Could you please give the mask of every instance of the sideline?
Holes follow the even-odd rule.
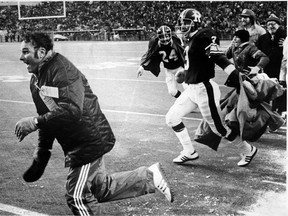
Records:
[[[14,214],[24,216],[48,216],[50,215],[39,213],[40,212],[28,211],[28,210],[13,206],[5,204],[0,203],[0,211],[8,212]]]

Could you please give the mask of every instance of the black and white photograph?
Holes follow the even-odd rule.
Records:
[[[48,0],[0,0],[0,192],[0,216],[66,216],[70,215],[131,216],[288,216],[287,172],[287,1],[130,1],[94,0],[90,1]]]

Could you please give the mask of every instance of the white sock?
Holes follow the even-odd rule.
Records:
[[[238,144],[239,148],[240,149],[242,153],[247,153],[251,152],[252,147],[251,146],[249,143],[244,140],[245,141],[242,141]]]
[[[182,145],[184,153],[185,152],[190,153],[190,154],[194,152],[195,150],[192,143],[189,135],[188,132],[187,128],[184,128],[183,130],[179,132],[175,132],[175,133],[179,140]]]

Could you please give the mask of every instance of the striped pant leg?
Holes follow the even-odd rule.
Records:
[[[126,171],[118,172],[108,175],[105,171],[104,161],[99,171],[93,180],[92,187],[92,192],[98,201],[99,202],[105,202],[137,197],[140,196],[152,193],[155,193],[156,189],[153,182],[153,174],[148,169],[148,168],[143,166],[136,169],[130,171]]]
[[[107,175],[103,159],[101,158],[93,162],[76,168],[70,168],[66,184],[66,196],[67,202],[74,215],[82,215],[80,216],[94,215],[101,210],[98,203],[142,196],[151,193],[155,193],[156,189],[153,182],[153,174],[149,171],[147,167],[140,167],[134,170],[130,171],[119,172]]]
[[[101,158],[91,163],[90,163],[74,168],[70,168],[67,178],[66,185],[66,200],[69,207],[74,215],[79,215],[83,216],[94,215],[98,214],[100,210],[98,203],[96,199],[91,191],[92,180],[94,179],[100,164],[101,164]]]
[[[204,82],[197,90],[197,103],[200,111],[204,119],[209,125],[213,132],[220,136],[225,136],[227,132],[224,126],[224,121],[220,108],[220,101],[221,93],[218,84],[216,83],[212,80],[208,81],[210,82]]]

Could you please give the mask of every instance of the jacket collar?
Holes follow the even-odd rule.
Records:
[[[41,61],[39,64],[38,69],[38,73],[40,71],[44,64],[54,57],[56,53],[52,50],[49,50],[46,55]]]
[[[239,48],[243,48],[249,44],[249,41],[245,42],[240,45],[239,44]]]

